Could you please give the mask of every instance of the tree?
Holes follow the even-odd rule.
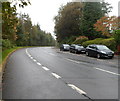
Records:
[[[17,39],[16,32],[17,30],[16,29],[18,22],[16,10],[16,3],[18,3],[18,1],[20,1],[19,4],[20,7],[23,7],[28,5],[28,2],[30,5],[30,2],[29,1],[21,0],[17,0],[15,4],[14,3],[12,7],[11,4],[15,2],[16,1],[12,2],[2,2],[2,34],[3,32],[2,36],[4,40],[5,39],[13,40],[13,41]]]
[[[81,32],[80,27],[79,29],[81,19],[82,9],[82,4],[78,2],[71,2],[67,4],[68,5],[62,6],[59,10],[58,15],[54,18],[55,22],[55,31],[57,38],[58,42],[62,43],[63,41],[66,42],[68,41],[65,39],[68,39],[72,36],[78,36]]]
[[[94,25],[94,26],[97,32],[98,31],[102,32],[102,34],[108,37],[110,37],[111,36],[113,31],[118,29],[119,28],[118,25],[120,23],[119,20],[120,22],[119,17],[114,16],[108,17],[110,16],[105,16],[103,17],[98,20],[97,21]]]
[[[110,12],[111,7],[108,3],[102,2],[104,3],[98,2],[84,2],[86,3],[82,3],[84,4],[83,11],[82,25],[81,29],[83,30],[83,35],[88,37],[90,39],[94,39],[98,37],[101,37],[101,34],[94,29],[94,25],[97,21],[99,19],[105,15],[106,13],[107,15],[109,11]]]
[[[89,39],[93,39],[101,37],[106,37],[100,33],[102,32],[98,32],[94,29],[94,25],[97,21],[99,19],[110,12],[111,11],[111,7],[108,3],[102,2],[103,3],[99,2],[69,2],[71,3],[67,3],[67,5],[62,6],[59,10],[58,15],[54,18],[55,22],[55,26],[54,30],[57,37],[57,41],[60,43],[68,43],[75,40],[75,38],[81,36],[85,36],[89,38]]]
[[[17,33],[18,18],[17,19],[16,6],[17,6],[16,3],[20,5],[18,6],[22,5],[21,7],[27,6],[29,2],[29,4],[30,4],[29,0],[28,2],[24,0],[17,0],[15,4],[14,5],[12,0],[12,2],[0,2],[1,5],[2,3],[2,39],[3,37],[2,42],[2,44],[3,48],[1,49],[3,49],[12,48],[14,45],[17,38],[16,31]],[[10,47],[7,46],[10,44]],[[21,2],[18,2],[19,1]]]
[[[40,29],[40,25],[38,24],[36,25],[32,25],[32,22],[29,16],[29,15],[24,14],[20,14],[19,17],[19,23],[17,27],[17,33],[16,31],[17,37],[16,44],[19,46],[33,46],[48,45],[53,45],[56,43],[53,43],[54,40],[50,33],[46,33],[46,32]]]
[[[16,40],[17,36],[16,35],[16,28],[18,21],[16,15],[17,15],[16,12],[16,8],[15,7],[11,7],[10,2],[3,2],[2,5],[2,38],[4,39],[8,39],[12,41]]]
[[[25,14],[20,14],[19,17],[19,22],[18,20],[19,23],[17,27],[17,33],[16,31],[17,36],[17,40],[16,41],[17,45],[28,45],[29,43],[30,36],[31,34],[32,26],[32,22],[28,14],[27,15]]]

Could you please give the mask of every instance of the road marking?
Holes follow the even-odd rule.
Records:
[[[33,59],[32,55],[30,58]]]
[[[38,62],[37,63],[38,65],[42,65]]]
[[[102,61],[102,62],[106,60],[97,59],[97,61]]]
[[[55,73],[51,73],[55,78],[60,79],[61,77]]]
[[[26,53],[28,53],[27,49],[26,48]]]
[[[38,63],[37,64],[41,66],[41,64],[42,63],[37,62],[38,61],[36,60],[29,54],[27,48],[26,50],[26,54],[35,62],[36,62]],[[48,70],[48,68],[43,68],[46,70]]]
[[[56,56],[56,55],[52,53],[48,53],[51,54],[49,55]]]
[[[34,59],[33,59],[34,62],[38,61]]]
[[[32,57],[30,56],[32,55],[28,54],[29,57]]]
[[[66,58],[64,58],[75,63],[79,64],[80,62],[70,59]]]
[[[29,54],[27,49],[26,48],[26,53],[30,58],[33,57]]]
[[[41,67],[45,70],[47,71],[50,70],[46,67]]]
[[[99,68],[94,67],[96,68],[95,69],[108,73],[116,75],[120,75],[120,74],[115,73],[110,71]]]
[[[87,93],[82,90],[74,85],[72,84],[67,84],[68,86],[75,90],[82,95],[86,95]]]
[[[111,64],[116,64],[113,62],[108,62]]]

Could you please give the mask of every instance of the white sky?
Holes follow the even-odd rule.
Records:
[[[18,12],[22,12],[23,14],[25,12],[27,15],[28,13],[33,23],[34,24],[35,24],[39,23],[42,30],[44,30],[44,31],[52,33],[53,37],[54,35],[54,23],[53,19],[55,15],[56,16],[58,12],[59,8],[59,6],[60,8],[62,4],[63,5],[70,1],[73,1],[71,0],[30,0],[31,4],[31,5],[28,6],[23,9],[18,9]],[[112,11],[110,14],[111,16],[114,15],[118,16],[118,3],[120,0],[104,0],[106,1],[112,5],[113,6],[113,10]]]

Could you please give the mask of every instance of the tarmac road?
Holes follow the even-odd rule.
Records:
[[[118,72],[118,58],[116,57],[113,59],[97,59],[92,57],[88,57],[83,54],[74,54],[67,52],[62,52],[57,49],[53,47],[35,47],[33,48],[27,48],[21,49],[15,52],[11,55],[7,61],[5,73],[4,73],[2,97],[4,99],[90,99],[118,99],[118,78],[120,75]]]

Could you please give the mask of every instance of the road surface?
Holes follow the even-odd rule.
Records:
[[[21,49],[15,52],[11,55],[7,61],[5,73],[4,74],[2,94],[3,99],[88,99],[92,101],[92,99],[118,99],[118,78],[120,75],[118,72],[118,60],[116,56],[114,59],[97,59],[93,57],[88,57],[83,54],[75,54],[67,52],[62,52],[57,49],[53,47],[35,47],[33,48],[27,48]]]

